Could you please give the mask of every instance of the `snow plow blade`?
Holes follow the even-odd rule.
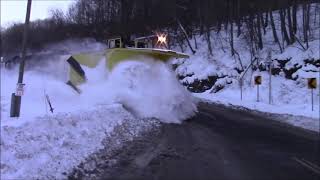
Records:
[[[108,50],[107,54],[108,64],[108,69],[111,70],[119,63],[126,60],[132,60],[132,59],[136,60],[143,59],[143,57],[148,57],[152,58],[156,60],[167,61],[170,59],[175,58],[189,58],[189,56],[185,54],[176,52],[175,51],[159,49],[139,48],[114,48],[116,49],[112,49]]]
[[[81,66],[85,66],[88,68],[94,68],[102,61],[106,61],[106,70],[112,71],[115,66],[120,63],[124,61],[130,61],[134,60],[137,61],[142,60],[146,57],[149,57],[153,59],[163,61],[165,62],[173,58],[186,58],[190,57],[186,54],[181,53],[169,50],[160,49],[142,48],[115,48],[111,49],[101,52],[97,52],[77,54],[71,56],[66,60],[69,65],[69,80],[67,84],[71,86],[75,90],[79,93],[82,91],[76,87],[81,84],[86,82],[87,78],[86,73]]]

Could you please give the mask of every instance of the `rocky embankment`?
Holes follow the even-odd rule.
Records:
[[[298,73],[297,74],[298,70],[302,70],[304,72],[318,72],[314,69],[320,68],[320,59],[306,59],[301,61],[301,63],[292,63],[291,61],[292,57],[287,59],[274,59],[274,65],[271,71],[273,76],[282,76],[287,79],[292,80],[296,80],[300,77]],[[201,93],[206,91],[210,89],[215,93],[223,89],[227,84],[236,83],[238,82],[237,77],[233,76],[231,77],[226,74],[221,73],[216,75],[211,75],[204,79],[195,78],[193,82],[189,83],[188,81],[183,81],[182,85],[186,86],[189,91],[196,93]],[[267,66],[263,61],[252,66],[252,70],[262,72],[268,70]],[[178,79],[181,80],[185,79],[185,78],[194,76],[194,73],[185,75],[177,74]],[[240,75],[243,71],[236,68],[234,70]],[[179,65],[175,64],[173,67],[175,70]]]

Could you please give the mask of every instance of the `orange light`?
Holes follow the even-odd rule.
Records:
[[[164,45],[166,46],[167,42],[167,35],[165,34],[157,34],[158,39],[157,44]]]
[[[164,35],[158,37],[158,42],[162,44],[165,43],[166,43],[166,36],[162,36]]]

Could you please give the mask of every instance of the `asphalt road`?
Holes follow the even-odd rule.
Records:
[[[197,116],[180,124],[163,124],[158,132],[151,132],[143,138],[132,142],[118,152],[117,157],[117,163],[111,167],[100,170],[98,175],[98,179],[126,179],[149,180],[215,180],[318,180],[320,176],[320,169],[318,165],[320,155],[316,145],[319,140],[318,134],[290,126],[268,119],[265,117],[245,111],[232,109],[219,105],[207,104],[203,103],[199,105],[199,112]]]

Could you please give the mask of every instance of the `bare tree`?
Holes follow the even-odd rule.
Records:
[[[291,11],[291,7],[288,7],[287,10],[288,28],[290,36],[290,44],[293,44],[295,42],[295,38],[292,22]]]
[[[241,34],[241,23],[240,8],[240,2],[241,1],[237,0],[237,19],[236,17],[237,21],[237,36],[238,38]]]
[[[287,45],[291,44],[291,41],[290,40],[287,32],[285,22],[286,24],[285,19],[285,11],[282,9],[280,9],[279,12],[280,16],[281,28],[281,33],[282,31],[284,41],[286,41]]]
[[[296,0],[294,0],[293,7],[291,8],[293,8],[292,12],[292,16],[293,22],[292,26],[294,34],[298,33],[297,32],[297,4]]]
[[[257,16],[257,29],[258,41],[258,45],[259,49],[263,49],[262,35],[261,30],[261,23],[262,25],[261,20],[261,16],[262,16],[260,12]]]
[[[308,32],[309,34],[309,30],[310,26],[309,28],[310,14],[310,5],[305,2],[303,4],[303,29],[304,41],[306,44],[307,50],[309,47],[309,42],[308,44],[309,39]]]
[[[235,52],[234,48],[234,44],[233,31],[233,24],[231,21],[230,26],[230,41],[231,55],[234,56]]]
[[[282,48],[278,37],[277,32],[275,28],[275,24],[274,22],[272,10],[269,10],[270,20],[270,22],[272,29],[274,39],[274,43],[275,41],[278,45],[280,50],[280,52],[282,52]]]
[[[268,11],[266,11],[265,14],[264,28],[265,30],[268,26],[269,22],[268,16],[269,18],[268,13]]]
[[[209,53],[212,57],[213,55],[212,47],[211,42],[211,38],[210,29],[207,25],[206,28],[206,37],[208,48]]]

